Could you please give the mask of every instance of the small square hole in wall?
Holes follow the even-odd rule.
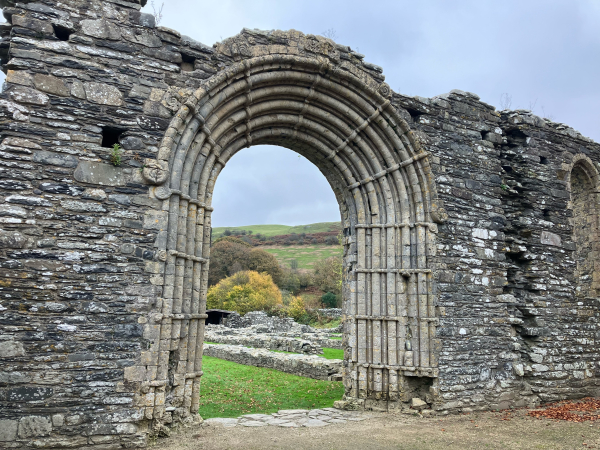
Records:
[[[55,35],[59,40],[64,41],[68,41],[70,36],[72,33],[72,31],[64,27],[59,25],[53,24],[54,31]]]
[[[194,65],[196,58],[193,57],[182,53],[182,62],[180,65],[182,71],[186,72],[190,72],[194,71]]]
[[[108,126],[102,128],[102,147],[108,148],[112,148],[115,144],[119,144],[119,140],[121,136],[126,130]]]
[[[546,157],[542,156],[540,158],[540,163],[544,165],[547,165],[548,163],[548,159]]]

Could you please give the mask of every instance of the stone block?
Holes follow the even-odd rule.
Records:
[[[12,25],[14,26],[26,28],[33,30],[37,33],[39,33],[40,37],[50,36],[54,34],[54,30],[51,24],[46,21],[35,19],[30,16],[26,15],[16,15],[16,14],[12,16]]]
[[[0,216],[5,217],[9,217],[28,218],[28,211],[24,208],[18,206],[12,205],[0,205]]]
[[[49,97],[45,94],[34,89],[26,87],[21,86],[17,86],[9,90],[9,95],[12,100],[18,103],[27,104],[38,106],[44,106],[48,105],[49,101]]]
[[[16,84],[29,87],[33,86],[33,79],[31,75],[27,71],[21,70],[8,70],[6,77],[6,82]]]
[[[12,442],[16,440],[18,427],[18,421],[16,420],[4,419],[0,419],[0,442]]]
[[[106,212],[107,210],[100,204],[92,202],[88,202],[72,200],[63,200],[60,204],[63,208],[71,211],[82,212]]]
[[[87,100],[91,102],[103,105],[116,106],[121,106],[123,102],[123,97],[121,91],[115,87],[104,83],[92,82],[83,83]]]
[[[143,142],[140,138],[132,136],[126,136],[128,137],[121,138],[120,141],[121,146],[126,150],[138,150],[144,148],[144,146]]]
[[[52,423],[53,427],[59,427],[64,425],[65,419],[63,414],[54,414],[52,417]]]
[[[20,438],[28,438],[48,436],[52,430],[52,423],[48,417],[40,416],[31,416],[22,418],[19,422],[18,434]]]
[[[74,173],[74,178],[78,181],[91,184],[110,186],[122,186],[126,184],[125,175],[122,168],[107,164],[87,161],[81,161],[77,166],[77,168]]]
[[[84,85],[81,81],[77,80],[76,80],[72,82],[71,89],[71,95],[74,97],[81,99],[86,99],[86,94]]]
[[[121,38],[121,33],[118,26],[105,19],[99,19],[95,20],[83,20],[81,23],[81,31],[85,34],[92,37],[103,39],[117,40]]]
[[[558,247],[562,246],[562,242],[560,236],[556,234],[546,231],[542,231],[540,240],[542,244],[544,244]]]
[[[167,229],[168,225],[168,213],[165,211],[150,211],[144,215],[143,226],[146,229],[163,230]]]
[[[78,162],[77,158],[71,155],[66,154],[56,153],[45,151],[39,151],[34,153],[34,161],[44,164],[58,166],[68,168],[72,168],[77,166]]]
[[[145,366],[131,366],[124,369],[124,379],[127,381],[144,381],[146,378],[146,370]]]
[[[17,341],[0,341],[0,357],[3,358],[17,357],[26,355],[24,347],[22,343]]]
[[[103,190],[99,189],[93,189],[87,188],[83,193],[81,197],[85,199],[89,199],[101,201],[106,199],[107,198],[107,194]]]
[[[35,87],[39,90],[54,95],[66,97],[70,96],[70,90],[64,82],[59,78],[50,75],[38,74],[34,74],[33,80]]]

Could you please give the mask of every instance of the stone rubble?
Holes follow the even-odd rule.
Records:
[[[316,328],[306,325],[296,323],[292,318],[284,318],[269,316],[264,311],[253,311],[241,316],[236,313],[232,313],[227,319],[223,325],[207,325],[205,329],[213,334],[218,334],[224,336],[261,336],[262,339],[273,338],[283,338],[282,343],[286,342],[285,338],[293,338],[311,342],[314,346],[338,349],[343,349],[343,344],[341,339],[331,339],[341,337],[342,329],[342,325],[334,328],[324,329]],[[259,347],[259,345],[251,345],[255,347]]]
[[[218,329],[223,327],[212,325],[207,325],[205,331],[205,342],[209,342],[232,345],[239,345],[256,348],[263,348],[271,350],[283,351],[295,353],[313,354],[317,355],[323,353],[323,348],[308,340],[299,339],[291,337],[283,337],[275,334],[257,333],[252,333],[252,328],[238,329],[228,329],[224,330]]]

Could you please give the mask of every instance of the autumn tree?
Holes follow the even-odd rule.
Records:
[[[268,273],[277,285],[281,280],[282,273],[278,263],[275,257],[266,251],[256,248],[238,238],[228,236],[216,240],[211,249],[211,255],[209,269],[209,286],[214,286],[221,280],[238,272],[250,270]]]
[[[314,264],[314,283],[320,289],[325,292],[330,292],[338,296],[341,294],[342,282],[342,257],[331,257],[326,259],[318,261]]]
[[[222,280],[217,284],[209,289],[207,297],[207,308],[212,309],[222,309],[236,311],[240,314],[245,314],[250,311],[260,310],[269,312],[283,305],[281,293],[269,274],[252,271],[242,271]]]

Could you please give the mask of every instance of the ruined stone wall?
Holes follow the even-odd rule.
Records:
[[[340,381],[342,380],[343,361],[338,359],[328,359],[315,355],[292,353],[277,353],[264,348],[248,348],[242,345],[220,344],[210,344],[206,343],[204,349],[204,355],[226,360],[240,364],[273,369],[283,372],[293,374],[299,376],[321,380]]]
[[[155,27],[152,16],[139,13],[139,3],[123,0],[10,2],[4,13],[10,24],[0,26],[2,62],[7,78],[0,104],[0,446],[48,448],[56,447],[109,448],[144,446],[149,433],[169,423],[194,420],[172,398],[190,384],[171,377],[179,348],[159,348],[161,324],[201,322],[201,315],[162,314],[167,213],[151,185],[163,175],[155,161],[167,127],[195,89],[239,60],[260,54],[299,53],[334,64],[351,63],[356,75],[383,82],[382,69],[363,61],[363,56],[327,40],[298,33],[248,31],[211,49],[170,29]],[[571,169],[584,159],[590,184],[600,155],[600,147],[564,125],[550,123],[523,111],[497,112],[473,95],[459,91],[431,99],[392,94],[391,100],[428,153],[440,202],[435,253],[428,261],[436,279],[437,376],[402,378],[400,400],[408,400],[416,392],[440,411],[495,408],[598,393],[598,303],[593,282],[599,279],[587,256],[596,254],[576,247],[597,242],[597,236],[585,237],[587,230],[598,228],[581,207],[598,193],[592,189],[582,202],[580,176],[571,177]],[[115,167],[111,147],[117,141],[123,146],[122,163]],[[591,277],[581,286],[579,273]],[[571,206],[571,188],[577,197]],[[203,323],[195,331],[202,336]]]
[[[440,409],[477,409],[504,408],[599,393],[600,331],[597,324],[599,315],[597,294],[587,288],[598,276],[590,257],[597,249],[597,167],[600,160],[600,146],[567,126],[540,118],[527,111],[496,111],[473,94],[454,90],[449,94],[430,99],[395,96],[396,104],[406,110],[406,118],[418,130],[426,148],[433,154],[438,193],[448,213],[448,221],[439,228],[436,264],[440,323],[437,334],[441,337],[440,375],[436,389]],[[588,189],[573,208],[569,180],[572,168],[582,159],[588,160],[585,176],[576,171],[578,190]]]

